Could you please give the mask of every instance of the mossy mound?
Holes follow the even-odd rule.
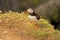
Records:
[[[19,37],[21,40],[25,40],[26,39],[26,40],[29,40],[32,39],[32,40],[37,40],[37,39],[34,39],[34,38],[38,38],[38,40],[40,40],[40,37],[41,39],[45,39],[46,38],[49,39],[47,37],[49,36],[50,37],[50,35],[52,35],[55,31],[53,27],[51,24],[49,24],[49,22],[46,20],[41,18],[40,20],[38,20],[37,22],[36,21],[33,21],[31,20],[27,17],[28,16],[28,14],[26,14],[25,12],[19,13],[18,12],[7,12],[3,14],[0,14],[0,31],[2,31],[2,32],[0,32],[1,35],[1,38],[3,38],[3,40],[19,40]],[[28,35],[29,39],[27,38]],[[2,36],[4,36],[2,37]],[[10,37],[10,39],[9,38]],[[23,37],[21,38],[21,37]],[[34,37],[32,38],[32,37]],[[23,38],[25,38],[23,39]],[[7,37],[6,37],[7,36]],[[17,37],[18,37],[18,38]],[[41,37],[42,37],[42,38]],[[27,39],[26,38],[27,38]],[[53,39],[52,40],[53,40]]]

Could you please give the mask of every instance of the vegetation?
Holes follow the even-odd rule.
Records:
[[[0,31],[1,37],[0,35],[1,39],[6,40],[21,40],[19,39],[24,40],[31,40],[29,39],[34,40],[55,40],[55,36],[58,32],[55,31],[53,27],[55,27],[50,24],[49,23],[46,19],[42,19],[42,17],[38,22],[30,20],[27,16],[29,15],[25,12],[22,12],[21,14],[17,12],[7,12],[3,14],[0,14]],[[7,36],[7,37],[6,38],[6,36]]]

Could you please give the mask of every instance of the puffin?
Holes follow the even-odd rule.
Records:
[[[27,11],[29,15],[28,16],[29,19],[35,20],[39,20],[40,18],[40,16],[36,14],[34,10],[31,8],[30,7]]]

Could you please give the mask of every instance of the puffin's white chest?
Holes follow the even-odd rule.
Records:
[[[36,16],[34,16],[28,15],[28,18],[32,20],[37,20]]]

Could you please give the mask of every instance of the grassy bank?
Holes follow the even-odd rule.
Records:
[[[37,23],[36,21],[33,21],[31,20],[27,17],[28,15],[25,12],[19,13],[18,12],[7,12],[3,14],[0,14],[0,34],[1,36],[0,36],[0,39],[2,39],[2,40],[57,40],[56,38],[60,38],[58,36],[55,36],[60,33],[54,30],[54,28],[53,28],[54,26],[52,26],[51,24],[49,24],[49,22],[46,19],[42,19],[42,18]],[[58,40],[59,40],[59,39]]]

